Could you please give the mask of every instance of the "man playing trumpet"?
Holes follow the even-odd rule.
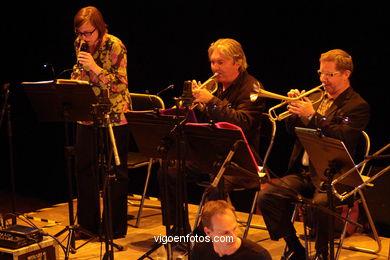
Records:
[[[351,56],[343,50],[335,49],[322,54],[319,60],[320,66],[318,73],[325,90],[325,94],[320,102],[313,105],[311,95],[305,96],[298,100],[288,102],[288,111],[293,114],[286,119],[287,131],[294,135],[294,127],[319,128],[325,136],[335,138],[343,141],[353,157],[361,136],[361,132],[367,126],[369,119],[369,105],[360,95],[353,90],[350,84],[350,77],[353,71],[353,64]],[[294,197],[285,189],[272,185],[261,191],[259,205],[272,240],[284,238],[289,249],[287,259],[305,259],[305,251],[298,239],[293,225],[290,220],[292,215]],[[307,198],[312,198],[313,202],[327,207],[327,194],[320,188],[321,180],[310,163],[310,159],[297,138],[290,158],[287,175],[281,178],[281,185],[302,195]],[[328,259],[328,215],[320,210],[315,210],[314,223],[316,234],[316,252],[315,259]],[[301,96],[305,93],[294,89],[288,92],[288,97],[292,98]]]
[[[260,117],[265,105],[262,99],[252,103],[249,97],[253,94],[257,93],[263,88],[261,83],[246,71],[248,66],[245,54],[239,42],[233,39],[220,39],[210,45],[208,53],[211,69],[214,74],[215,79],[218,83],[218,87],[214,94],[211,93],[205,88],[200,87],[202,84],[193,80],[193,90],[194,102],[205,104],[203,107],[197,106],[195,112],[199,122],[228,122],[237,125],[243,130],[252,149],[258,150],[259,140]]]
[[[261,83],[247,72],[248,65],[245,54],[240,43],[233,39],[220,39],[211,44],[208,50],[208,54],[211,65],[211,69],[214,74],[214,78],[217,82],[218,86],[216,90],[213,94],[199,82],[193,81],[193,89],[192,91],[195,103],[202,103],[202,106],[197,106],[194,109],[199,123],[220,122],[228,122],[241,127],[253,151],[257,151],[259,145],[260,127],[260,117],[265,105],[262,98],[253,103],[250,99],[251,94],[257,94],[262,87]],[[209,193],[209,200],[226,199],[228,192],[236,185],[243,186],[236,182],[246,178],[241,178],[230,176],[232,178],[227,180],[225,178],[223,191],[215,189]],[[187,181],[196,181],[209,172],[203,173],[200,166],[191,161],[187,161],[185,165],[185,169]],[[168,191],[171,199],[175,197],[175,185],[176,181],[175,177],[176,169],[173,167],[169,167],[167,176],[169,184]],[[175,204],[173,199],[166,202],[162,201],[164,207],[168,208],[168,218],[170,223],[175,223]],[[257,185],[253,180],[244,182],[246,184]],[[160,171],[160,185],[162,176]]]

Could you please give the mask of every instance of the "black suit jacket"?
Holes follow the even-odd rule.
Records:
[[[335,138],[343,141],[351,155],[354,157],[357,146],[362,139],[362,132],[368,124],[370,116],[370,109],[368,103],[356,92],[350,87],[349,87],[335,99],[330,108],[326,112],[324,117],[316,112],[306,126],[299,117],[295,115],[286,120],[287,128],[288,132],[295,135],[294,128],[297,127],[303,127],[316,129],[320,129],[325,136]],[[298,138],[296,138],[293,150],[290,158],[288,170],[289,173],[296,173],[300,171],[302,165],[301,162],[304,149]],[[312,176],[313,183],[318,187],[320,180],[316,176]],[[310,167],[311,174],[315,175],[313,167]],[[314,107],[316,111],[320,103],[319,101]],[[315,99],[316,97],[310,96],[309,99]],[[319,95],[317,93],[313,95]]]
[[[243,131],[252,149],[257,152],[259,148],[260,126],[262,112],[264,111],[265,105],[264,99],[260,98],[253,102],[249,97],[253,94],[257,94],[263,87],[261,83],[246,71],[241,73],[238,77],[226,91],[221,90],[223,85],[219,84],[218,89],[211,100],[207,103],[206,108],[202,111],[196,111],[197,115],[198,121],[207,123],[211,120],[215,122],[228,122],[239,126]]]
[[[246,71],[240,73],[240,74],[230,87],[224,91],[222,89],[222,85],[219,84],[218,89],[210,101],[203,110],[196,111],[198,120],[200,122],[209,122],[210,120],[214,122],[228,122],[239,126],[243,131],[245,135],[254,156],[258,163],[261,160],[258,154],[260,139],[261,116],[265,106],[264,99],[260,98],[253,102],[250,98],[253,94],[257,95],[259,91],[263,88],[262,84],[255,78]],[[252,176],[248,176],[238,171],[237,175],[228,176],[227,174],[224,175],[225,179],[235,187],[254,188],[259,188],[258,179]]]

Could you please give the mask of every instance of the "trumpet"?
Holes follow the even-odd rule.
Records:
[[[201,89],[205,88],[206,89],[212,94],[216,91],[218,86],[218,82],[214,79],[220,74],[216,72],[211,77],[198,87],[195,89]]]
[[[291,111],[286,111],[278,115],[275,110],[285,105],[289,102],[293,101],[297,101],[315,92],[319,91],[322,95],[317,99],[311,102],[315,104],[322,100],[322,99],[324,95],[324,91],[321,89],[325,86],[322,84],[296,97],[289,97],[273,93],[262,89],[257,93],[250,96],[251,101],[256,101],[258,97],[272,98],[275,99],[282,100],[282,102],[275,106],[271,107],[268,111],[269,116],[271,120],[276,121],[276,120],[280,121],[292,115]]]
[[[198,87],[194,89],[207,89],[212,95],[216,91],[218,87],[218,82],[214,79],[220,74],[216,72],[208,79],[202,84]],[[191,109],[193,109],[199,105],[201,103],[196,103],[191,106]]]

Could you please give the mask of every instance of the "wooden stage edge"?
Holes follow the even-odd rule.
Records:
[[[114,243],[124,247],[124,251],[114,250],[114,259],[138,259],[153,247],[156,237],[165,235],[165,228],[161,222],[161,210],[157,208],[144,208],[139,228],[135,228],[135,218],[128,221],[128,230],[125,238],[114,240]],[[69,224],[69,212],[67,203],[62,203],[53,206],[24,214],[37,226],[49,234],[49,239],[62,230]],[[73,253],[69,253],[69,259],[102,259],[105,252],[105,244],[96,240],[85,244],[86,240],[76,240],[76,247],[80,247]],[[265,247],[270,253],[273,259],[280,259],[284,248],[284,240],[274,241],[270,240],[267,230],[250,228],[248,238]],[[390,238],[381,237],[382,248],[378,254],[371,254],[343,249],[339,259],[357,259],[361,260],[378,259],[388,260]],[[345,245],[350,245],[375,249],[378,247],[373,239],[366,234],[355,234],[345,240]],[[190,223],[193,224],[196,216],[198,206],[189,204],[189,211]],[[67,244],[67,237],[70,233],[67,231],[57,237],[60,244],[65,248]],[[261,215],[255,215],[251,223],[264,226],[264,223]],[[137,216],[138,207],[129,203],[128,214]],[[64,259],[64,251],[57,243],[57,259]],[[302,222],[295,222],[295,226],[299,235],[303,233]],[[174,259],[188,259],[179,251],[175,251]],[[145,205],[159,206],[159,201],[153,200],[147,200]],[[157,254],[162,252],[161,248],[150,254],[151,259],[158,259]],[[246,220],[247,214],[242,212],[238,212],[238,216],[240,220]],[[21,225],[28,225],[19,219],[17,223]],[[74,200],[74,213],[76,210],[77,200]],[[240,232],[244,232],[244,226],[240,226]],[[312,249],[315,243],[311,243]]]

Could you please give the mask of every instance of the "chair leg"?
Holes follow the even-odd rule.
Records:
[[[150,157],[148,165],[147,174],[143,191],[140,203],[139,209],[137,214],[136,223],[135,225],[138,229],[140,222],[140,220],[144,205],[145,199],[146,194],[149,183],[153,161],[152,157],[151,159]]]
[[[339,244],[337,249],[336,254],[334,259],[336,260],[338,259],[341,252],[341,250],[344,240],[346,236],[348,224],[348,222],[345,222],[343,228],[342,233],[340,237]],[[350,206],[345,217],[346,218],[348,219],[352,210],[352,206],[351,208]]]
[[[200,201],[196,217],[193,228],[193,232],[198,227],[201,214],[201,212],[205,202],[207,193],[206,190],[205,190],[202,195],[201,201]]]
[[[363,252],[367,253],[376,254],[380,252],[382,248],[381,241],[379,237],[378,233],[368,207],[364,194],[361,190],[358,190],[360,198],[370,226],[372,232],[373,240],[375,240],[377,244],[377,249],[363,248],[362,247],[348,246],[343,245],[342,241],[340,241],[342,248],[350,250]]]
[[[246,227],[243,236],[243,238],[246,238],[248,234],[249,230],[250,227],[260,229],[267,230],[266,226],[260,225],[251,225],[252,218],[255,211],[259,194],[260,191],[256,191],[252,204],[251,209],[249,213],[248,218],[246,223]]]

